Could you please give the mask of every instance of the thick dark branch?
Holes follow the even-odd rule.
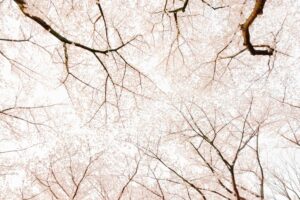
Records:
[[[189,0],[185,0],[184,5],[182,7],[172,10],[168,11],[171,13],[175,13],[180,12],[180,11],[185,12],[185,8],[186,9],[189,2]]]
[[[67,38],[63,36],[55,30],[48,24],[42,19],[40,17],[32,15],[32,14],[27,11],[27,3],[23,0],[14,0],[17,4],[22,12],[25,16],[31,19],[37,23],[50,33],[56,38],[62,42],[68,44],[72,44],[75,46],[91,52],[94,53],[99,53],[106,54],[110,52],[116,51],[120,49],[130,42],[135,39],[135,38],[131,40],[126,43],[121,45],[118,47],[112,49],[102,50],[95,49],[74,41],[70,40]]]
[[[256,0],[256,2],[253,10],[249,17],[246,19],[245,23],[241,25],[241,28],[244,41],[244,47],[245,45],[251,54],[252,55],[272,55],[274,51],[274,49],[267,45],[263,45],[263,46],[268,49],[263,50],[259,50],[254,48],[254,46],[251,42],[250,38],[250,34],[249,29],[252,24],[258,16],[263,14],[263,10],[266,0]]]

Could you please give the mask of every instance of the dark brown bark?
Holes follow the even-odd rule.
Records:
[[[254,7],[250,15],[246,20],[241,26],[242,33],[244,41],[244,44],[252,55],[272,55],[274,51],[274,49],[267,45],[253,45],[251,42],[251,37],[249,29],[250,27],[258,16],[258,15],[262,15],[263,13],[264,6],[266,2],[266,0],[256,0],[255,6]],[[257,46],[267,48],[263,50],[261,50],[255,49],[254,46]]]

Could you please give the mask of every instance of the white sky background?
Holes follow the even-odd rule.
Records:
[[[160,150],[168,162],[173,164],[188,177],[203,173],[190,153],[191,149],[184,142],[181,137],[175,138],[167,134],[171,131],[180,131],[187,125],[174,107],[180,108],[193,102],[207,111],[209,116],[214,116],[214,109],[225,115],[220,117],[219,123],[247,110],[252,96],[254,100],[251,121],[262,120],[269,113],[266,127],[261,128],[261,155],[267,176],[277,170],[284,176],[286,166],[299,166],[299,149],[283,139],[280,135],[291,136],[291,127],[295,130],[295,134],[299,136],[299,109],[280,103],[285,93],[285,100],[294,105],[300,105],[299,64],[300,46],[299,33],[300,1],[281,1],[271,0],[267,2],[262,15],[251,29],[252,42],[256,44],[274,44],[273,35],[281,28],[276,46],[280,52],[269,60],[275,64],[273,70],[268,74],[268,57],[250,55],[247,51],[232,61],[229,69],[225,67],[227,62],[219,60],[217,66],[217,80],[212,82],[213,62],[217,53],[230,41],[238,27],[246,18],[251,11],[253,4],[248,2],[243,10],[244,14],[240,17],[241,1],[222,1],[224,5],[230,5],[230,9],[215,11],[197,1],[191,1],[187,12],[179,15],[180,36],[175,40],[177,32],[173,17],[162,16],[164,1],[101,1],[109,28],[110,45],[114,47],[120,45],[120,40],[113,26],[118,29],[124,42],[139,34],[133,45],[120,50],[121,54],[134,66],[149,78],[142,78],[142,87],[140,87],[138,74],[132,70],[128,70],[124,80],[129,89],[136,91],[137,96],[123,90],[117,108],[109,103],[97,111],[104,97],[105,74],[92,54],[68,44],[70,71],[98,89],[92,89],[69,76],[65,85],[61,84],[67,73],[63,63],[64,53],[62,43],[30,19],[25,18],[14,1],[5,0],[0,3],[0,38],[13,39],[22,39],[32,36],[29,42],[14,42],[0,41],[0,79],[0,110],[12,107],[25,107],[48,106],[44,108],[11,110],[11,114],[42,125],[32,125],[21,120],[0,114],[0,152],[23,149],[17,152],[0,153],[1,185],[0,199],[19,199],[21,189],[28,196],[41,191],[39,186],[35,185],[30,170],[43,175],[52,158],[68,158],[68,152],[74,153],[78,171],[90,155],[101,152],[101,161],[95,165],[95,177],[99,176],[109,191],[111,199],[115,199],[128,177],[133,172],[136,158],[143,157],[143,164],[140,168],[138,181],[155,163],[137,151],[136,144],[155,149],[160,140]],[[99,35],[93,35],[93,25],[89,19],[95,20],[99,14],[95,1],[74,1],[75,11],[70,8],[71,1],[27,1],[29,12],[42,18],[65,37],[95,48],[106,49],[104,26],[102,22],[98,24]],[[115,64],[112,56],[101,56],[116,81],[121,82],[124,65],[119,58]],[[222,56],[229,56],[243,48],[241,33],[239,32],[232,43]],[[128,188],[127,192],[135,198],[153,199],[140,191]],[[84,189],[89,185],[87,181],[77,199],[93,199],[94,189],[87,196]],[[116,104],[113,88],[110,84],[107,99]],[[162,177],[175,177],[163,167],[157,171]],[[170,199],[179,198],[171,195],[177,188],[163,184],[166,190],[170,189]],[[276,192],[271,191],[268,186],[266,199],[275,199]],[[255,190],[255,180],[248,185],[245,181],[246,185]],[[212,5],[219,5],[221,1],[210,1]],[[173,7],[179,7],[183,2],[177,1]],[[202,113],[195,108],[195,115]],[[46,195],[35,199],[50,198]],[[138,188],[139,185],[132,184],[132,188]],[[147,184],[156,184],[146,179]],[[62,169],[67,168],[62,165],[56,169]],[[296,175],[291,175],[288,179],[293,179]],[[230,143],[225,139],[224,146]],[[240,159],[249,160],[246,156]],[[10,62],[3,55],[9,58]]]

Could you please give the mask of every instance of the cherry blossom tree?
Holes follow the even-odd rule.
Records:
[[[133,1],[115,0],[57,0],[1,0],[0,5],[0,95],[0,170],[0,199],[195,199],[234,199],[239,200],[262,199],[300,199],[299,160],[300,137],[299,132],[300,100],[299,67],[299,14],[300,2],[276,0],[140,0]]]

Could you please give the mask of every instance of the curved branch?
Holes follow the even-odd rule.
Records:
[[[256,2],[251,14],[241,26],[242,33],[244,41],[244,44],[251,54],[252,55],[272,55],[274,51],[274,49],[267,45],[263,45],[263,47],[268,48],[264,50],[259,50],[254,48],[254,46],[251,42],[250,38],[250,34],[249,29],[253,22],[254,22],[258,15],[262,15],[263,14],[263,10],[266,0],[256,0]]]
[[[37,23],[41,26],[56,38],[60,41],[67,44],[72,44],[75,46],[83,49],[93,53],[97,53],[108,54],[108,53],[116,51],[120,49],[130,42],[135,39],[135,38],[123,44],[118,47],[112,49],[102,50],[92,48],[77,42],[75,42],[65,37],[55,30],[47,23],[44,20],[37,16],[35,16],[28,12],[27,9],[28,5],[27,4],[24,0],[14,0],[15,2],[19,7],[21,11],[24,15]]]

